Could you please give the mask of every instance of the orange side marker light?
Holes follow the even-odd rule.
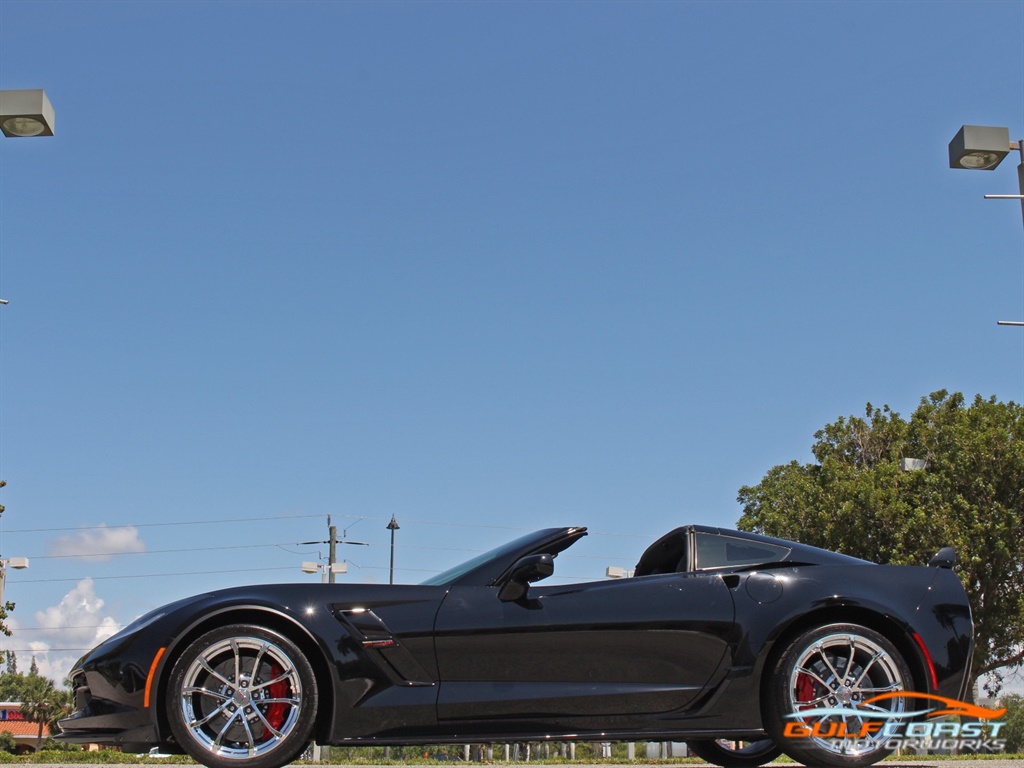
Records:
[[[159,663],[167,647],[162,647],[156,653],[150,667],[145,686],[144,693],[144,707],[149,709],[150,705],[151,690],[154,677]]]

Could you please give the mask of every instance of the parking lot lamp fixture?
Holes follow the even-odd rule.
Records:
[[[1012,150],[1017,150],[1022,157],[1017,169],[1018,173],[1019,195],[985,195],[985,199],[1015,199],[1020,201],[1022,212],[1022,220],[1024,220],[1024,140],[1011,142],[1009,138],[1009,129],[1005,127],[963,125],[949,144],[949,162],[951,168],[974,170],[994,170]]]
[[[1019,194],[986,194],[985,199],[1005,199],[1018,200],[1021,206],[1022,222],[1024,222],[1024,139],[1015,142],[1009,140],[1009,129],[1005,127],[963,125],[949,144],[949,163],[951,168],[975,170],[994,170],[1012,150],[1018,150],[1021,160],[1017,168]],[[1011,321],[1001,320],[996,323],[1003,326],[1024,326],[1024,321]]]
[[[30,89],[28,90],[0,90],[0,130],[6,136],[12,138],[43,136],[53,136],[55,117],[53,108],[44,90],[40,89]]]

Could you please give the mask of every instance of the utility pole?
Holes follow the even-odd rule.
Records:
[[[337,543],[336,526],[332,525],[330,516],[328,516],[329,532],[329,583],[336,583],[336,577],[333,566],[336,562],[336,547]]]
[[[0,610],[5,605],[4,601],[4,597],[7,569],[9,567],[16,569],[24,569],[29,567],[29,559],[24,557],[13,557],[15,558],[0,559]],[[0,488],[6,487],[6,481],[0,480]],[[0,517],[6,508],[0,503]]]
[[[336,526],[332,524],[330,514],[327,518],[329,533],[329,539],[325,541],[316,541],[298,542],[297,545],[329,544],[329,554],[328,563],[325,569],[323,565],[318,566],[313,562],[303,563],[303,572],[314,573],[319,566],[329,577],[329,583],[336,583],[336,573],[346,573],[348,564],[343,563],[341,567],[337,567],[337,544],[344,544],[370,546],[365,542],[347,540],[347,528],[343,533],[342,539],[338,539]]]

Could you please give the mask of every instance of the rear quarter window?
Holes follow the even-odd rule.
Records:
[[[715,534],[698,533],[696,537],[696,569],[701,570],[717,568],[748,566],[781,561],[791,552],[790,548],[782,546]]]

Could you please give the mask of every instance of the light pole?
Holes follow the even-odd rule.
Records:
[[[30,90],[0,90],[0,130],[5,136],[13,138],[18,137],[54,136],[55,113],[44,90],[38,88]]]
[[[956,169],[981,170],[994,170],[1011,151],[1016,150],[1020,153],[1021,161],[1017,168],[1019,194],[993,194],[985,195],[986,199],[1013,199],[1021,201],[1022,223],[1024,223],[1024,139],[1015,142],[1009,140],[1009,129],[1004,127],[964,125],[949,143],[949,159],[950,167]],[[1013,326],[1024,326],[1023,321],[997,321],[998,325]]]
[[[395,531],[399,530],[400,527],[393,514],[386,528],[391,533],[390,558],[389,584],[394,584],[394,566],[395,544]]]
[[[13,138],[18,137],[53,136],[55,113],[44,90],[40,89],[31,90],[0,90],[0,130],[5,136]],[[0,561],[0,606],[3,606],[3,595],[7,566],[18,569],[28,568],[28,561],[25,557]],[[0,305],[5,305],[9,303],[6,299],[0,299]],[[0,504],[0,515],[4,510]],[[0,480],[0,487],[6,484]]]
[[[19,569],[27,569],[29,566],[29,559],[24,557],[14,557],[0,560],[0,606],[4,605],[4,596],[7,568]]]

